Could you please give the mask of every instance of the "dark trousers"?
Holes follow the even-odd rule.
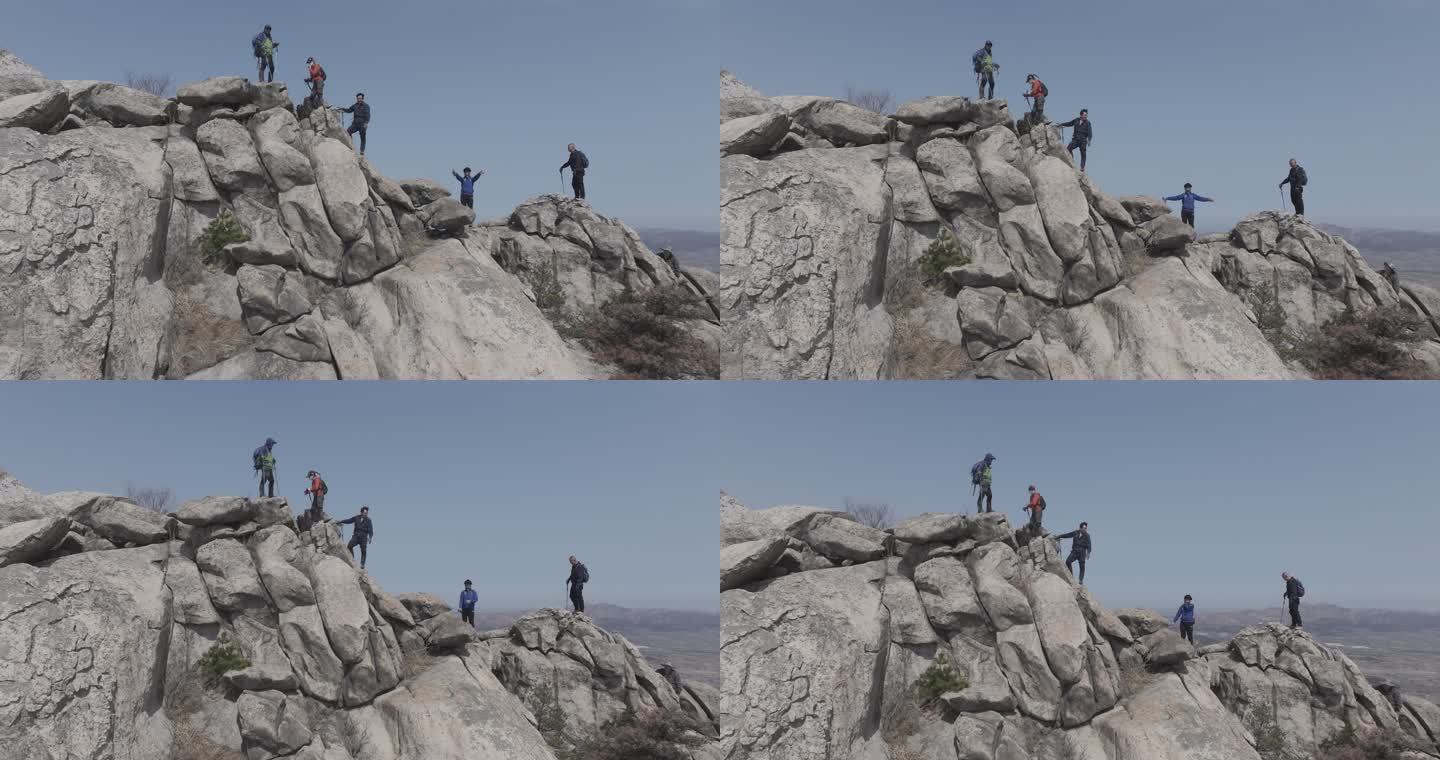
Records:
[[[256,56],[258,71],[257,82],[273,82],[274,72],[274,63],[273,56]],[[266,75],[268,69],[268,80]]]
[[[1042,527],[1043,512],[1043,508],[1030,509],[1030,516],[1028,521],[1028,525],[1031,529],[1034,535],[1038,536]]]
[[[460,203],[465,206],[469,208],[473,209],[473,194],[464,194],[462,193],[460,197]]]
[[[259,495],[263,497],[267,495],[267,482],[269,487],[268,492],[268,497],[274,498],[274,491],[275,479],[273,470],[266,469],[262,469],[259,490]]]
[[[310,508],[311,522],[312,525],[317,525],[324,520],[323,506],[324,502],[324,493],[315,491],[312,495],[312,503]]]
[[[474,627],[474,608],[462,608],[461,613],[462,621],[469,624]]]
[[[583,596],[583,584],[571,583],[570,598],[576,612],[584,612],[585,604]]]
[[[1291,597],[1289,600],[1289,613],[1291,620],[1291,627],[1299,627],[1302,625],[1299,607],[1300,605],[1298,597]]]
[[[347,134],[352,136],[358,132],[360,139],[360,154],[364,155],[366,147],[366,135],[368,126],[368,122],[353,122],[347,130]]]
[[[978,97],[981,99],[994,99],[994,90],[995,84],[993,72],[983,72],[978,75],[979,79],[979,90]],[[986,93],[986,87],[987,83],[989,88],[988,97]]]
[[[1296,186],[1292,185],[1290,192],[1291,201],[1297,215],[1303,216],[1305,212],[1304,209],[1303,187]]]
[[[1045,120],[1044,115],[1045,96],[1041,95],[1033,98],[1033,106],[1030,115],[1031,124],[1037,126],[1043,124]]]
[[[1067,147],[1067,151],[1070,153],[1073,161],[1074,151],[1078,148],[1081,154],[1080,165],[1082,172],[1086,167],[1088,141],[1077,138],[1073,138]]]
[[[1187,210],[1182,209],[1181,216],[1182,222],[1194,228],[1195,224],[1195,217],[1193,209]]]
[[[1194,646],[1194,638],[1193,633],[1194,623],[1180,622],[1180,634],[1182,638],[1187,640]]]
[[[310,98],[312,106],[318,107],[324,104],[323,96],[324,84],[324,79],[315,79],[310,82],[311,93]]]
[[[574,172],[572,169],[572,187],[574,191],[576,199],[584,199],[586,196],[584,182],[584,172]]]
[[[993,512],[993,496],[990,485],[981,484],[977,499],[977,513],[982,512]],[[984,504],[984,508],[982,510],[982,504]]]
[[[347,545],[347,547],[353,559],[354,553],[354,548],[359,545],[360,551],[360,565],[363,570],[367,560],[367,548],[369,541],[369,534],[355,533]]]
[[[1073,564],[1078,562],[1079,566],[1079,573],[1078,578],[1079,582],[1083,584],[1085,575],[1086,559],[1086,555],[1082,552],[1072,551],[1068,556],[1065,563],[1068,571],[1074,576],[1074,571]]]

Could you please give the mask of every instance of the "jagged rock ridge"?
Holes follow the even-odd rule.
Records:
[[[1247,628],[1230,643],[1195,651],[1160,615],[1144,610],[1109,610],[1066,572],[1053,538],[1012,531],[1003,515],[926,514],[883,531],[861,525],[843,513],[798,505],[755,511],[721,494],[722,675],[721,752],[732,760],[871,760],[875,758],[924,758],[928,760],[1037,760],[1061,757],[1067,744],[1090,760],[1258,760],[1254,738],[1242,719],[1255,706],[1268,707],[1297,750],[1308,751],[1346,725],[1400,729],[1431,745],[1429,757],[1440,757],[1434,705],[1411,697],[1399,716],[1344,654],[1315,642],[1309,635],[1272,624]],[[967,687],[943,695],[938,709],[920,712],[914,705],[913,685],[943,654],[966,679]]]
[[[535,303],[537,275],[557,280],[573,308],[620,291],[678,284],[704,296],[703,286],[649,251],[627,225],[559,195],[526,200],[509,218],[476,223],[474,215],[434,182],[389,180],[354,152],[336,109],[295,109],[284,83],[254,84],[240,77],[221,77],[181,86],[171,100],[110,83],[49,80],[6,51],[0,51],[0,230],[0,300],[9,306],[0,322],[0,377],[14,379],[337,379],[579,378],[605,374],[582,349],[563,339]],[[234,214],[249,240],[227,246],[216,262],[202,262],[196,241],[223,209]],[[716,328],[700,323],[695,328],[712,337]]]
[[[0,471],[0,704],[0,758],[33,760],[83,757],[101,760],[244,757],[253,760],[288,757],[310,760],[554,760],[536,724],[534,692],[552,693],[574,735],[583,736],[628,711],[670,710],[687,713],[717,732],[712,704],[694,689],[674,689],[623,637],[596,628],[586,617],[553,609],[531,613],[506,630],[476,634],[443,604],[424,606],[390,594],[354,564],[332,522],[298,532],[286,500],[211,497],[182,505],[174,515],[163,515],[109,495],[88,493],[36,494]],[[227,673],[219,690],[199,690],[194,669],[199,658],[221,637],[237,643],[251,666]],[[694,748],[695,760],[714,757],[713,740]]]
[[[1400,305],[1427,319],[1427,341],[1415,352],[1430,368],[1440,368],[1440,293],[1407,283],[1398,293],[1348,243],[1293,216],[1266,211],[1241,220],[1231,234],[1196,239],[1159,198],[1107,196],[1093,179],[1075,169],[1057,127],[1017,125],[1005,101],[936,96],[902,105],[887,117],[830,98],[793,96],[768,98],[723,71],[721,77],[722,281],[717,295],[726,325],[722,354],[724,378],[867,379],[902,377],[1041,379],[1287,378],[1306,375],[1301,367],[1285,364],[1258,328],[1249,298],[1260,288],[1277,291],[1293,330],[1308,331],[1348,308]],[[946,270],[942,287],[921,286],[915,265],[942,230],[952,234],[971,263]]]

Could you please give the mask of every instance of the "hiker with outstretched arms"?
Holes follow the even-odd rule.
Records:
[[[1184,186],[1184,192],[1178,195],[1166,197],[1165,201],[1182,201],[1182,207],[1181,216],[1182,222],[1194,228],[1195,224],[1195,202],[1213,202],[1213,199],[1199,195],[1193,192],[1191,183],[1186,182]]]
[[[1042,529],[1042,516],[1047,504],[1044,499],[1033,484],[1028,486],[1029,500],[1023,511],[1031,512],[1027,526],[1032,532],[1032,536],[1040,536]]]
[[[1292,158],[1289,162],[1289,171],[1286,178],[1279,185],[1282,189],[1286,184],[1290,184],[1290,200],[1295,209],[1296,215],[1301,217],[1305,216],[1303,192],[1308,183],[1308,177],[1304,168],[1300,166],[1296,160]]]
[[[1093,127],[1088,118],[1088,109],[1082,109],[1076,119],[1059,124],[1062,129],[1068,127],[1073,128],[1072,138],[1067,147],[1073,161],[1074,152],[1078,148],[1081,156],[1080,163],[1081,172],[1085,172],[1088,146],[1093,141]]]
[[[971,472],[972,480],[972,486],[978,486],[979,492],[977,498],[977,513],[993,511],[992,475],[991,466],[995,458],[993,454],[987,453],[984,459],[972,466]]]
[[[1026,81],[1029,88],[1022,95],[1033,102],[1032,111],[1026,116],[1029,123],[1037,126],[1044,123],[1044,109],[1045,101],[1048,95],[1048,87],[1033,73],[1027,75]]]
[[[1193,647],[1194,643],[1193,629],[1195,621],[1192,595],[1186,594],[1183,599],[1183,603],[1177,610],[1171,622],[1179,621],[1181,637],[1189,641]]]
[[[1068,571],[1074,576],[1073,563],[1078,562],[1079,566],[1078,580],[1083,586],[1085,575],[1085,569],[1092,547],[1091,536],[1088,532],[1088,522],[1081,522],[1077,530],[1058,535],[1056,540],[1072,539],[1072,546],[1065,562]]]
[[[1304,596],[1305,590],[1302,581],[1287,572],[1282,572],[1282,577],[1285,581],[1286,587],[1282,598],[1287,600],[1289,615],[1291,620],[1290,629],[1302,627],[1301,617],[1299,609],[1300,603],[1300,598]]]
[[[346,520],[340,521],[340,525],[353,524],[354,528],[351,539],[346,546],[353,559],[355,546],[360,546],[360,568],[364,569],[366,565],[368,544],[373,540],[374,530],[373,522],[369,516],[369,506],[362,506],[359,514]]]
[[[353,114],[351,126],[346,130],[347,134],[352,136],[358,132],[360,137],[360,155],[365,155],[366,139],[368,124],[371,118],[371,106],[366,102],[364,92],[356,93],[356,102],[340,111]]]
[[[472,589],[472,580],[466,579],[464,582],[464,588],[459,598],[459,607],[461,615],[463,621],[474,627],[475,623],[474,618],[475,607],[478,601],[478,594]]]
[[[476,174],[472,175],[472,171],[470,167],[463,168],[463,176],[457,173],[452,170],[452,175],[459,181],[461,186],[460,199],[461,204],[473,210],[474,179],[484,175],[485,171],[482,169]]]
[[[583,585],[589,581],[588,569],[572,554],[569,558],[571,570],[566,582],[569,592],[569,597],[573,605],[575,612],[584,613],[585,604],[583,593]]]
[[[987,99],[986,88],[988,83],[988,99],[994,99],[995,75],[999,68],[993,57],[993,42],[987,40],[982,48],[976,51],[972,58],[972,65],[977,78],[979,88],[978,99]]]
[[[274,51],[279,48],[279,43],[274,41],[272,35],[272,26],[267,24],[262,31],[252,41],[252,51],[257,61],[257,82],[273,82],[274,72]]]
[[[324,104],[323,93],[324,87],[327,76],[323,68],[313,57],[309,57],[306,62],[307,66],[307,76],[303,81],[310,86],[310,94],[308,98],[312,106],[318,108]]]
[[[324,511],[323,507],[325,497],[328,492],[328,486],[317,471],[312,470],[307,473],[309,485],[303,494],[311,497],[311,504],[309,512],[310,518],[310,525],[317,525],[324,520]]]
[[[273,447],[277,442],[272,438],[267,438],[264,443],[253,452],[252,457],[254,469],[260,474],[259,496],[267,497],[266,487],[268,482],[268,497],[273,498],[274,494],[276,459],[273,454]]]
[[[576,199],[585,199],[584,177],[589,165],[588,157],[576,147],[575,143],[570,143],[567,147],[569,154],[567,161],[559,168],[562,175],[566,168],[570,168],[572,175],[572,187]]]

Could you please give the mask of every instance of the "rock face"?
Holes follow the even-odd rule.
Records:
[[[1083,756],[1092,760],[1260,760],[1244,718],[1256,704],[1272,707],[1296,752],[1307,752],[1344,725],[1395,727],[1433,743],[1423,726],[1440,718],[1435,707],[1419,700],[1402,721],[1345,656],[1273,624],[1243,630],[1226,649],[1199,656],[1157,613],[1141,610],[1108,611],[1066,572],[1053,539],[1010,530],[1002,515],[976,517],[933,513],[906,520],[889,532],[884,556],[853,562],[843,549],[805,537],[827,510],[793,506],[751,511],[730,495],[721,497],[722,551],[739,548],[753,565],[771,540],[828,560],[801,565],[783,556],[722,593],[721,754],[733,760],[866,760],[901,757],[931,760],[1025,760]],[[915,684],[942,656],[965,680],[964,688],[939,696],[947,709],[921,711],[915,705]]]
[[[1250,301],[1263,289],[1276,291],[1292,331],[1307,332],[1346,310],[1398,305],[1424,317],[1436,330],[1416,355],[1440,372],[1440,310],[1417,295],[1395,291],[1345,242],[1293,216],[1267,210],[1240,221],[1228,239],[1198,241],[1158,197],[1111,197],[1072,164],[1055,127],[1017,130],[1004,101],[935,96],[900,105],[892,116],[860,115],[826,97],[766,97],[724,72],[721,90],[721,284],[716,298],[724,324],[722,378],[783,379],[995,378],[1002,379],[1284,379],[1305,374],[1283,361],[1258,328]],[[942,233],[952,237],[968,263],[948,268],[939,282],[924,283],[917,263]]]
[[[530,707],[542,688],[556,695],[572,729],[588,733],[629,711],[672,710],[697,714],[715,735],[717,706],[688,690],[678,693],[624,638],[597,628],[584,617],[547,609],[521,619],[506,635],[482,641],[437,599],[414,607],[429,616],[430,655],[401,649],[423,631],[403,604],[355,566],[332,523],[298,533],[286,500],[210,497],[185,504],[177,521],[161,515],[162,535],[155,542],[138,507],[116,497],[72,492],[41,496],[0,472],[0,702],[0,758],[123,758],[171,760],[204,756],[320,760],[434,759],[555,760]],[[235,644],[250,665],[224,674],[223,684],[207,688],[195,664],[221,637]],[[98,536],[101,531],[118,539],[128,534],[149,545],[118,550]],[[696,758],[715,758],[713,741],[693,750]],[[78,546],[67,547],[67,529],[85,533]],[[425,657],[424,667],[406,666],[406,657]],[[184,540],[168,540],[168,531],[184,532]]]
[[[7,316],[0,320],[0,379],[581,379],[603,372],[579,343],[566,341],[536,303],[536,282],[553,278],[572,311],[601,303],[623,292],[677,285],[709,298],[701,280],[679,276],[647,249],[630,227],[557,195],[525,200],[511,221],[475,226],[474,214],[432,181],[396,183],[357,156],[332,109],[296,112],[285,87],[226,76],[182,85],[170,101],[106,82],[50,80],[2,50],[8,72],[0,80],[0,284]],[[222,212],[232,214],[246,237],[205,258],[199,239]]]

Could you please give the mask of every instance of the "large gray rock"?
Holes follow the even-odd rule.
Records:
[[[165,567],[165,584],[172,594],[172,606],[175,622],[187,625],[207,625],[219,623],[221,619],[212,602],[197,565],[191,560],[183,556],[171,556]]]
[[[1057,575],[1046,572],[1034,575],[1025,585],[1026,595],[1033,613],[1043,649],[1051,670],[1062,684],[1068,686],[1079,682],[1087,667],[1085,647],[1090,643],[1088,628],[1070,584]]]
[[[78,518],[102,537],[118,545],[129,543],[140,545],[155,543],[166,539],[171,518],[157,510],[145,508],[125,500],[113,498],[100,498],[90,503]]]
[[[279,614],[279,633],[286,654],[292,664],[301,691],[318,699],[333,703],[341,702],[341,689],[344,678],[344,667],[330,646],[321,614],[315,605],[296,606]]]
[[[1001,633],[1013,626],[1034,624],[1034,615],[1024,593],[1010,581],[1017,573],[1015,552],[1004,544],[992,543],[978,548],[968,557],[967,564],[975,583],[976,592],[992,624]]]
[[[885,142],[887,134],[885,116],[842,101],[823,98],[813,100],[806,106],[790,114],[792,119],[810,132],[820,136],[837,145],[865,145]]]
[[[317,599],[315,590],[307,576],[296,567],[300,552],[299,539],[288,527],[274,526],[260,531],[248,542],[255,560],[258,574],[274,605],[279,612],[288,612],[296,607],[316,604]]]
[[[948,96],[932,96],[901,104],[894,115],[895,120],[903,123],[918,126],[937,124],[960,124],[973,123],[983,129],[993,126],[1007,124],[1011,121],[1007,104],[1002,100],[972,101],[964,97]]]
[[[742,586],[764,576],[785,551],[788,545],[788,538],[783,536],[774,536],[768,538],[734,544],[722,548],[720,554],[720,591],[724,591]]]
[[[817,552],[825,556],[840,560],[850,560],[858,562],[867,562],[884,556],[887,538],[884,532],[843,517],[827,515],[819,515],[809,523],[801,538]]]
[[[452,198],[446,197],[437,200],[419,210],[418,213],[425,222],[427,230],[433,234],[452,234],[460,231],[475,221],[475,212]]]
[[[100,119],[118,127],[153,126],[166,124],[169,118],[170,101],[162,97],[137,89],[116,84],[103,82],[94,84],[79,91],[72,98],[71,109],[91,117]]]
[[[1156,680],[1120,707],[1096,718],[1094,727],[1113,760],[1153,760],[1157,758],[1213,758],[1217,760],[1260,760],[1247,738],[1247,734],[1238,721],[1231,719],[1204,683],[1186,684],[1179,675],[1169,674]]]
[[[786,133],[791,122],[786,115],[778,113],[763,113],[734,119],[722,123],[720,127],[720,147],[721,155],[741,154],[759,156],[767,154]]]
[[[237,106],[249,103],[256,97],[255,87],[246,78],[235,76],[222,76],[182,85],[176,89],[176,98],[180,103],[194,107],[224,105]]]
[[[432,651],[443,652],[459,650],[477,638],[473,627],[454,614],[441,614],[427,620],[420,626],[421,634]]]
[[[898,540],[913,544],[943,543],[958,540],[967,534],[969,523],[965,515],[956,513],[945,513],[931,512],[907,519],[894,526],[892,533]]]
[[[297,701],[293,704],[281,691],[248,691],[241,694],[237,701],[238,717],[242,737],[246,742],[248,760],[268,760],[273,757],[291,755],[311,741],[311,732],[305,723],[307,719],[302,701]]]
[[[330,556],[321,556],[307,566],[307,574],[313,586],[326,633],[333,648],[343,664],[350,665],[358,662],[365,653],[368,637],[367,628],[370,624],[368,602],[359,584],[356,570],[343,560]]]
[[[240,541],[232,539],[222,539],[209,542],[200,547],[196,553],[196,561],[213,603],[220,610],[231,613],[240,613],[263,610],[269,608],[269,599],[263,587],[250,554]]]
[[[292,322],[311,311],[313,307],[306,294],[304,285],[300,276],[276,265],[258,266],[245,265],[238,270],[237,275],[239,297],[247,328],[254,334],[260,334],[277,325]]]
[[[0,567],[12,564],[35,562],[42,559],[66,537],[69,525],[65,519],[52,517],[18,522],[0,529]]]
[[[199,526],[219,524],[237,524],[247,521],[255,515],[255,507],[243,497],[212,496],[184,503],[176,511],[175,516],[182,523]]]
[[[440,615],[450,612],[452,608],[446,601],[432,594],[416,592],[409,592],[396,595],[401,604],[407,609],[415,622],[419,623]]]
[[[990,620],[978,597],[969,571],[963,562],[953,557],[941,556],[920,564],[914,571],[914,583],[929,619],[935,627],[942,630],[971,632],[982,638],[990,626]]]
[[[1194,647],[1173,630],[1166,628],[1140,638],[1140,644],[1143,649],[1145,661],[1149,664],[1157,666],[1175,665],[1197,657]]]
[[[1164,616],[1152,610],[1137,608],[1123,608],[1112,611],[1122,621],[1132,636],[1139,638],[1168,628],[1171,624]]]
[[[448,188],[432,180],[424,179],[405,179],[399,181],[399,185],[409,198],[414,207],[418,209],[443,198],[451,197],[451,193]]]
[[[66,117],[70,104],[69,95],[63,87],[52,87],[42,91],[15,96],[0,101],[0,128],[24,128],[42,132],[49,130]]]
[[[234,193],[248,192],[255,193],[268,193],[270,180],[261,161],[249,132],[237,122],[223,119],[207,122],[196,131],[196,140],[212,180],[220,189]]]

